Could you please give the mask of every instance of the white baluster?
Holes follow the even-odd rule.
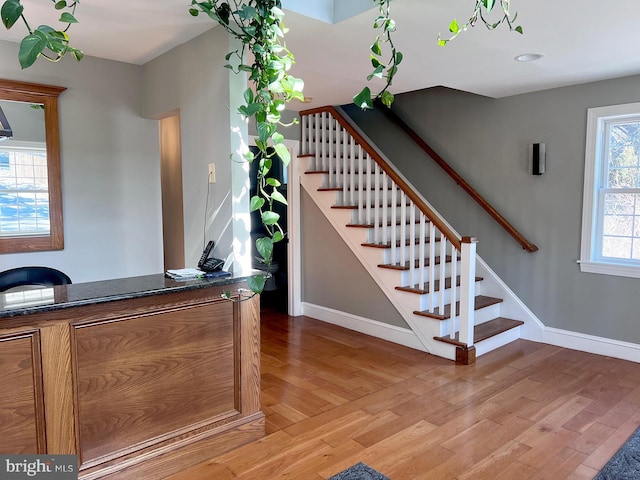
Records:
[[[400,264],[403,265],[407,262],[406,249],[405,247],[407,238],[407,228],[406,195],[402,190],[400,193],[400,236],[399,240],[400,256]],[[395,209],[398,207],[394,204],[391,208]]]
[[[317,171],[321,170],[321,161],[322,163],[321,154],[321,147],[320,140],[321,130],[320,132],[321,122],[320,120],[321,116],[319,112],[314,115],[315,119],[314,124],[314,131],[315,133],[314,137],[315,151],[314,166],[312,170]]]
[[[358,145],[357,149],[358,179],[359,188],[358,213],[358,223],[361,224],[367,223],[365,221],[365,206],[366,196],[364,180],[364,162],[362,146]]]
[[[425,249],[428,242],[429,248],[433,248],[432,240],[427,238],[426,225],[426,217],[421,211],[420,216],[419,237],[421,242],[419,252],[418,261],[419,275],[419,279],[418,288],[424,291],[425,283]]]
[[[429,312],[433,312],[435,308],[434,296],[435,268],[435,262],[436,242],[435,244],[436,232],[435,225],[431,222],[429,228],[430,232],[429,235],[430,239],[434,242],[432,246],[430,246],[429,253],[429,278],[428,282],[430,294],[429,297]]]
[[[408,246],[409,250],[410,278],[410,287],[414,287],[416,276],[415,274],[416,266],[416,208],[412,201],[410,208],[410,218],[409,239]]]
[[[443,315],[444,311],[444,295],[441,293],[444,287],[446,268],[446,253],[447,241],[446,237],[440,232],[440,263],[438,271],[438,280],[440,285],[439,300],[439,310]],[[451,314],[454,314],[453,309]]]
[[[372,183],[374,208],[374,237],[373,242],[377,243],[381,242],[380,228],[381,218],[381,208],[386,211],[387,205],[381,205],[382,201],[381,196],[381,191],[379,187],[380,183],[380,166],[373,159],[371,163],[374,169],[374,179]]]
[[[391,255],[390,263],[394,265],[398,262],[397,249],[397,240],[398,218],[397,211],[395,207],[397,200],[398,186],[394,183],[392,183],[391,200],[390,204],[392,209],[390,210],[391,216],[391,237],[390,241],[391,245]]]
[[[334,136],[334,125],[336,121],[330,115],[328,123],[328,145],[329,167],[329,186],[334,188],[337,184],[337,177],[339,174],[336,155],[335,154],[335,149],[333,140]]]
[[[386,206],[390,204],[389,200],[388,189],[388,178],[387,173],[383,171],[382,173],[381,186],[380,184],[382,199],[382,204],[384,207],[382,210],[381,226],[382,230],[382,243],[387,244],[389,240],[388,229],[389,214],[388,210]]]

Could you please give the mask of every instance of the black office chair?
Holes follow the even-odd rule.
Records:
[[[32,285],[37,286],[50,286],[71,284],[72,282],[69,276],[58,270],[49,267],[33,266],[26,266],[12,269],[0,272],[0,293],[15,287]]]

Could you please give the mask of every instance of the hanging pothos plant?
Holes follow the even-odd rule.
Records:
[[[267,235],[256,240],[256,249],[265,265],[272,264],[274,244],[285,239],[279,216],[273,208],[276,203],[287,204],[286,199],[279,190],[280,182],[270,174],[274,156],[278,154],[286,168],[290,160],[290,155],[283,142],[284,138],[277,128],[282,125],[281,115],[290,100],[303,100],[303,81],[288,73],[294,62],[294,56],[286,47],[284,39],[287,30],[284,25],[281,0],[192,0],[189,12],[194,16],[205,14],[241,42],[241,48],[226,55],[227,67],[240,74],[245,73],[252,84],[244,93],[244,103],[237,110],[245,118],[254,118],[258,135],[254,140],[261,154],[256,156],[250,151],[244,154],[246,162],[258,161],[257,176],[257,194],[250,199],[251,212],[258,211]],[[58,19],[64,26],[58,30],[45,24],[32,29],[26,18],[21,0],[5,0],[0,10],[3,25],[9,30],[21,19],[28,33],[20,43],[19,60],[22,69],[31,66],[39,56],[55,62],[68,53],[80,62],[84,53],[70,45],[68,31],[71,25],[78,22],[74,14],[80,0],[52,0],[55,10],[64,10]],[[392,37],[397,27],[390,15],[390,0],[371,0],[378,8],[378,15],[374,22],[374,30],[379,33],[370,48],[370,60],[374,69],[367,80],[381,79],[385,82],[381,90],[374,95],[368,86],[354,97],[354,103],[363,108],[372,108],[375,99],[390,107],[395,98],[389,89],[403,59],[402,53],[397,50]],[[499,0],[503,16],[493,23],[487,17],[496,5],[496,0],[475,0],[475,6],[469,21],[460,26],[455,19],[449,24],[450,38],[438,37],[438,44],[444,45],[480,21],[492,30],[505,22],[511,29],[522,33],[522,28],[513,26],[516,16],[510,17],[510,0]],[[255,293],[262,292],[266,280],[263,274],[248,279],[249,288]]]

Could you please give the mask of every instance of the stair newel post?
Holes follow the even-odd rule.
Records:
[[[476,254],[477,239],[473,237],[463,237],[461,241],[461,263],[460,274],[461,278],[460,285],[460,331],[459,340],[468,347],[473,346],[474,340],[474,316],[475,286]]]
[[[458,269],[458,264],[457,260],[458,256],[458,252],[456,246],[451,243],[451,256],[452,260],[451,265],[451,272],[450,276],[451,280],[450,292],[450,305],[455,306],[458,299],[458,291],[456,287],[457,283]],[[455,333],[458,328],[455,321],[460,319],[459,315],[453,307],[450,318],[450,338],[455,338]],[[441,286],[441,292],[445,287],[446,286]]]

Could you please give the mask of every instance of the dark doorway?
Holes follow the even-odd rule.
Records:
[[[287,313],[288,307],[288,257],[287,248],[288,244],[287,229],[287,206],[275,201],[274,211],[280,215],[279,223],[285,233],[285,239],[275,244],[273,254],[273,264],[270,270],[273,278],[268,281],[261,296],[261,307]],[[264,265],[259,262],[255,244],[256,239],[267,235],[261,221],[260,214],[257,210],[251,213],[252,266],[256,269],[264,269]],[[282,160],[275,154],[272,158],[273,165],[269,176],[278,180],[282,185],[278,190],[287,198],[287,179],[286,170]],[[257,190],[256,177],[260,152],[256,146],[249,147],[257,158],[250,164],[250,196],[255,196]]]

